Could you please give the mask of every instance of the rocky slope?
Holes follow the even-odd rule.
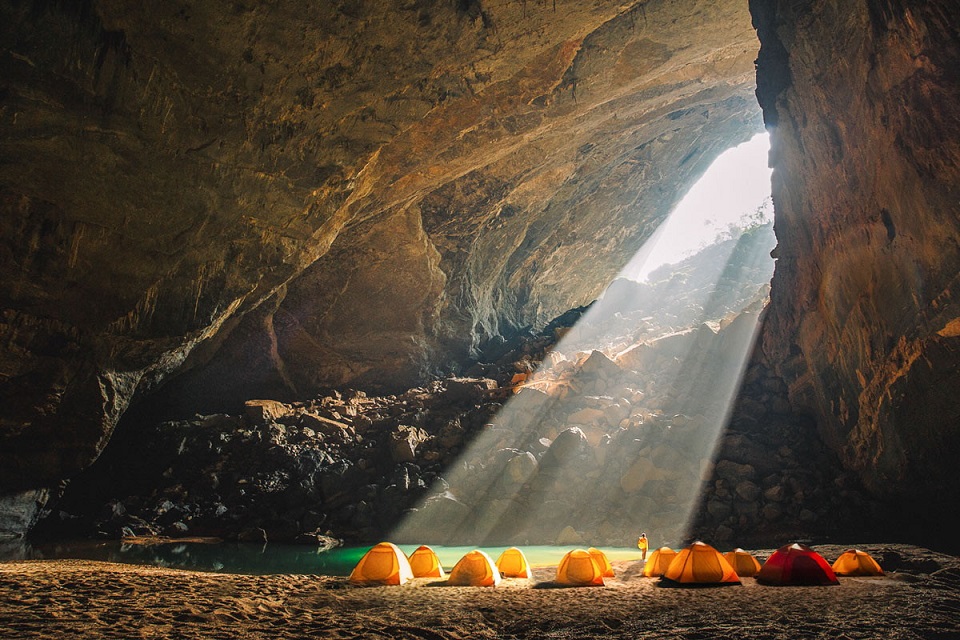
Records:
[[[302,397],[327,384],[388,382],[400,386],[467,354],[478,342],[514,327],[537,323],[594,298],[715,155],[760,127],[752,93],[756,38],[742,2],[505,2],[429,0],[320,3],[178,2],[148,5],[120,0],[5,0],[0,6],[0,345],[0,491],[20,515],[48,488],[94,461],[133,398],[148,395],[174,372],[194,371],[169,391],[167,403],[206,411],[206,399],[236,400],[255,395]]]
[[[767,124],[774,127],[772,160],[778,246],[770,312],[763,337],[764,352],[787,385],[795,410],[812,415],[824,439],[874,492],[902,500],[898,526],[931,530],[941,526],[944,505],[955,504],[960,496],[954,461],[960,452],[960,401],[955,391],[960,380],[960,301],[956,296],[960,259],[960,51],[956,8],[954,3],[878,0],[862,3],[750,2],[762,44],[758,70],[758,93]]]

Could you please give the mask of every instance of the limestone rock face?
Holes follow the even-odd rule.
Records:
[[[773,127],[773,183],[778,245],[771,306],[763,337],[764,351],[787,384],[793,408],[814,415],[824,438],[875,492],[917,498],[917,508],[956,503],[955,459],[960,450],[960,396],[955,392],[960,382],[960,301],[956,289],[960,264],[960,47],[954,3],[878,0],[864,3],[750,2],[762,44],[758,70],[758,93],[767,123]]]
[[[48,486],[95,460],[132,398],[148,396],[173,374],[191,370],[166,392],[185,407],[310,392],[323,384],[406,381],[460,357],[479,341],[512,327],[541,322],[596,296],[717,153],[759,128],[752,93],[756,39],[743,2],[445,2],[208,2],[140,3],[123,0],[0,2],[0,362],[0,492]]]

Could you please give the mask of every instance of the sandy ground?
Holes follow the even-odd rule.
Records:
[[[345,578],[286,575],[253,576],[203,573],[85,561],[33,561],[0,563],[0,638],[219,638],[417,638],[434,640],[460,638],[922,638],[960,638],[960,559],[909,546],[862,545],[898,568],[882,578],[842,578],[840,587],[764,587],[747,578],[740,587],[686,589],[658,587],[658,581],[638,576],[639,563],[615,562],[617,576],[601,588],[550,588],[554,569],[536,569],[535,581],[507,580],[497,588],[448,587],[425,578],[400,587],[362,587],[350,585]],[[844,548],[816,547],[830,561]]]

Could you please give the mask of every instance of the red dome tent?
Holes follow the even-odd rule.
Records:
[[[825,559],[807,546],[797,543],[790,545],[785,545],[779,549],[767,559],[757,576],[757,583],[769,585],[835,585],[839,584],[835,574]]]

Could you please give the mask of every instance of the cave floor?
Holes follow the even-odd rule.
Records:
[[[341,578],[294,575],[225,575],[85,561],[33,561],[0,563],[0,638],[428,638],[738,638],[960,638],[960,559],[909,546],[891,545],[900,554],[900,569],[875,578],[842,578],[839,587],[765,587],[746,577],[741,588],[661,589],[654,580],[639,577],[639,562],[615,562],[616,577],[599,588],[537,588],[527,581],[506,580],[497,588],[435,587],[425,578],[401,587],[356,587]],[[553,578],[554,568],[536,569],[534,582],[542,587]]]

